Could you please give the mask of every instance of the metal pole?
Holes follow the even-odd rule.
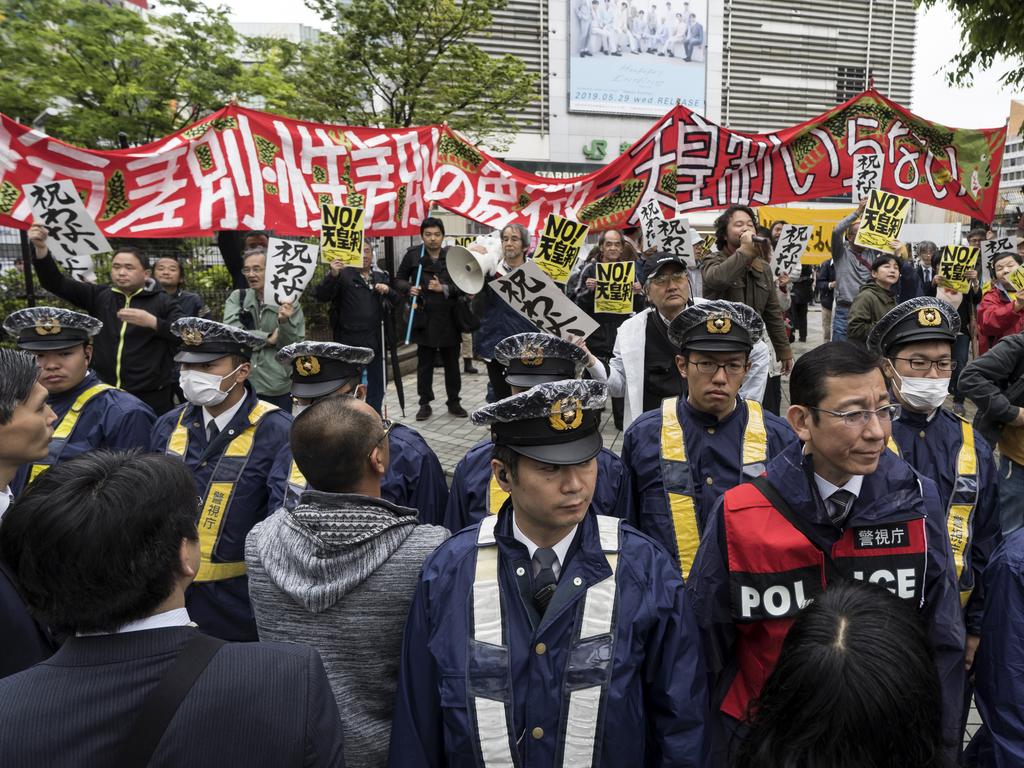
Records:
[[[34,288],[33,274],[34,248],[29,241],[26,230],[20,230],[20,236],[22,253],[23,271],[25,284],[26,307],[34,307],[36,303]]]

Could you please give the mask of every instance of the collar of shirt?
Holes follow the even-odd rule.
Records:
[[[13,502],[13,495],[9,486],[6,486],[0,493],[0,517],[1,519]]]
[[[827,500],[837,491],[841,489],[851,492],[856,499],[860,494],[863,482],[863,476],[855,475],[850,478],[843,486],[837,486],[815,473],[814,480],[822,500]]]
[[[578,527],[578,525],[573,527],[569,533],[561,540],[552,547],[557,557],[557,562],[553,567],[556,579],[560,577],[560,572]],[[516,521],[516,516],[513,509],[512,521],[513,537],[525,546],[532,561],[534,554],[539,547],[522,532]]]
[[[224,431],[235,415],[245,402],[247,398],[243,397],[233,406],[216,417],[212,416],[205,406],[203,410],[204,429],[208,431],[210,422],[213,421],[217,424],[218,431]]]
[[[197,626],[192,622],[185,606],[146,617],[142,619],[124,624],[112,633],[76,633],[80,636],[95,636],[109,634],[118,634],[162,628],[185,626]]]

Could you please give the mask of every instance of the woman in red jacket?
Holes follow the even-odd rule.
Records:
[[[997,255],[994,259],[992,265],[993,280],[990,289],[984,294],[977,311],[977,323],[980,352],[982,355],[1004,336],[1015,334],[1024,330],[1024,292],[1015,293],[1013,285],[1008,282],[1007,277],[1020,263],[1016,254],[1005,252]]]

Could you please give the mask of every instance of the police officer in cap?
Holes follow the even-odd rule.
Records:
[[[568,379],[578,378],[585,365],[595,380],[603,380],[605,372],[602,364],[583,347],[550,334],[531,332],[506,337],[494,347],[494,359],[505,372],[505,380],[513,393],[518,393],[538,384]],[[444,522],[448,529],[455,532],[491,514],[496,514],[508,496],[501,488],[491,469],[491,440],[486,439],[471,448],[455,467]],[[603,447],[598,455],[598,481],[592,506],[594,513],[626,518],[629,498],[624,469],[618,455]]]
[[[472,421],[492,428],[493,470],[509,498],[498,512],[452,536],[425,561],[406,627],[391,743],[390,766],[470,768],[481,765],[553,766],[704,765],[705,672],[691,612],[677,568],[659,546],[617,518],[588,514],[602,443],[598,420],[606,398],[605,384],[573,380],[542,384],[476,411]]]
[[[291,392],[295,401],[294,411],[296,415],[316,401],[329,396],[351,394],[365,401],[367,388],[363,381],[365,368],[374,358],[373,349],[336,343],[307,341],[290,344],[278,351],[276,361],[291,368]],[[381,497],[396,505],[418,510],[421,523],[441,524],[449,495],[445,475],[438,458],[419,433],[403,424],[390,422],[391,426],[388,432],[390,459],[381,489]],[[278,458],[276,473],[283,472],[288,478],[285,507],[293,509],[307,482],[293,461],[289,447]]]
[[[170,329],[183,342],[174,360],[181,364],[180,385],[188,402],[161,416],[153,427],[150,449],[180,458],[193,471],[200,500],[199,525],[201,563],[197,577],[185,596],[188,613],[204,632],[231,641],[257,641],[258,635],[248,594],[244,557],[245,537],[251,528],[281,506],[287,477],[274,474],[275,459],[288,444],[291,416],[258,398],[248,379],[252,352],[264,344],[264,340],[248,331],[207,319],[191,317],[177,320]]]
[[[882,356],[891,391],[902,407],[900,416],[893,424],[889,447],[923,475],[937,483],[958,576],[967,629],[966,666],[969,671],[979,643],[984,599],[981,575],[1000,537],[998,483],[991,448],[966,420],[943,408],[956,362],[952,357],[952,346],[959,331],[959,314],[947,303],[931,296],[907,300],[886,314],[871,331],[867,341],[869,349]]]
[[[879,358],[864,348],[847,342],[830,342],[803,354],[790,374],[791,404],[786,415],[799,439],[767,463],[765,475],[726,491],[708,518],[687,587],[699,623],[711,681],[711,703],[715,718],[716,764],[727,764],[725,752],[773,669],[795,614],[827,584],[845,578],[879,583],[918,610],[932,642],[942,694],[943,736],[953,754],[960,738],[964,687],[964,624],[943,509],[935,483],[921,475],[885,446],[901,406],[890,401]]]
[[[147,405],[133,395],[103,383],[90,367],[93,355],[93,337],[102,329],[102,322],[88,315],[56,307],[40,306],[15,311],[4,320],[3,327],[15,340],[17,347],[34,354],[40,370],[39,381],[49,392],[47,402],[58,417],[46,459],[21,468],[10,486],[15,495],[48,467],[95,448],[115,450],[146,449],[155,415]]]
[[[762,336],[764,325],[757,313],[744,304],[718,300],[691,306],[679,313],[668,328],[669,338],[679,351],[674,363],[687,385],[687,398],[666,398],[659,409],[645,413],[633,423],[624,436],[622,460],[630,477],[632,523],[662,544],[678,561],[684,580],[689,573],[705,523],[716,500],[728,489],[761,473],[766,462],[778,454],[796,438],[785,421],[763,410],[759,402],[737,397],[750,366],[749,355],[753,346]]]

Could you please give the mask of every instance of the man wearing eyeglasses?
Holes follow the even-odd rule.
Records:
[[[998,485],[991,448],[969,423],[942,407],[949,391],[950,373],[957,367],[951,351],[960,327],[960,316],[948,303],[928,296],[903,302],[881,319],[868,337],[868,348],[882,355],[891,391],[902,406],[900,417],[893,424],[889,447],[938,486],[965,611],[967,638],[965,667],[970,673],[980,638],[984,599],[981,576],[1000,537]]]
[[[687,395],[668,398],[636,420],[625,435],[621,457],[630,477],[632,493],[630,522],[658,541],[674,556],[684,578],[688,577],[702,532],[716,500],[728,489],[762,473],[766,462],[796,439],[786,421],[764,411],[758,402],[737,396],[751,366],[748,354],[765,329],[762,319],[747,305],[720,300],[704,302],[684,309],[672,321],[667,332],[675,351],[676,374],[686,380]]]
[[[709,668],[712,707],[717,710],[717,758],[724,765],[728,743],[738,732],[776,662],[786,635],[796,613],[829,583],[847,578],[878,583],[919,609],[932,641],[943,699],[943,734],[952,752],[960,737],[963,702],[965,630],[944,512],[935,482],[922,476],[886,446],[901,406],[891,403],[878,356],[848,342],[830,342],[804,354],[795,365],[790,379],[791,403],[786,417],[800,439],[767,464],[765,475],[726,492],[708,520],[687,588],[700,625]]]

